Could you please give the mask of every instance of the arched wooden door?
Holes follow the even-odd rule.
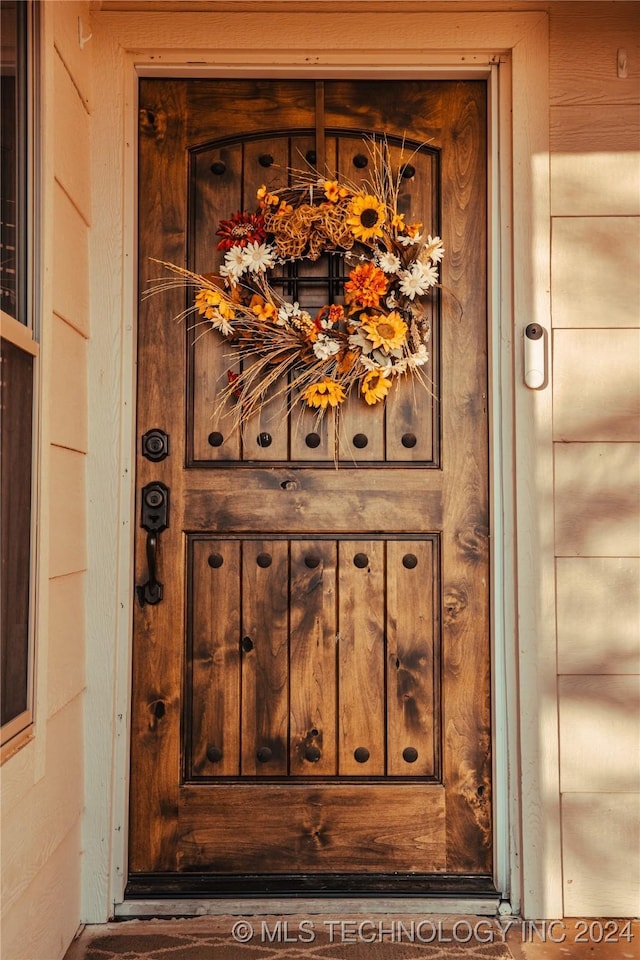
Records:
[[[141,300],[139,325],[137,488],[169,499],[167,525],[157,535],[157,574],[164,587],[160,603],[135,603],[129,894],[173,892],[472,891],[492,890],[486,306],[486,108],[483,82],[143,80],[140,89],[139,206],[141,294],[159,271],[150,258],[186,265],[202,274],[217,270],[221,258],[215,233],[220,220],[253,205],[258,186],[281,184],[288,168],[312,164],[352,180],[367,177],[365,136],[385,134],[397,165],[418,145],[402,180],[401,202],[408,217],[443,237],[442,289],[434,295],[429,371],[432,393],[405,383],[382,406],[350,402],[342,418],[339,469],[335,469],[331,425],[273,404],[242,432],[216,410],[216,397],[230,361],[217,333],[194,331],[173,320],[185,307],[184,289]],[[320,305],[341,294],[333,257],[321,284],[296,279],[295,297]],[[149,556],[147,532],[140,526],[136,552],[137,584],[145,581]],[[168,456],[147,436],[156,429],[168,435]]]

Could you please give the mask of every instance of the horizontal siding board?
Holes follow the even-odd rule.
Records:
[[[81,824],[77,820],[28,887],[10,909],[3,909],[2,928],[3,957],[13,960],[57,960],[66,955],[63,947],[71,942],[78,929],[81,912],[81,865],[82,833]]]
[[[90,119],[74,84],[62,60],[56,55],[54,67],[54,93],[56,108],[56,124],[54,142],[54,170],[55,176],[82,215],[86,223],[90,224],[91,214],[90,144]],[[57,242],[63,243],[63,238],[57,238]]]
[[[552,224],[552,315],[554,327],[593,328],[640,327],[640,217],[580,217],[554,217]]]
[[[31,739],[2,765],[0,780],[0,808],[3,826],[7,817],[13,808],[21,805],[37,778],[37,764],[38,760],[35,739]]]
[[[86,517],[85,494],[85,455],[59,447],[51,446],[50,451],[50,577],[56,577],[84,570],[86,566]]]
[[[636,443],[564,443],[555,445],[555,504],[556,556],[629,557],[640,557],[640,445]]]
[[[603,105],[552,107],[550,111],[550,138],[551,216],[636,216],[640,214],[640,191],[637,186],[640,172],[640,111],[636,105],[624,104],[615,106]]]
[[[615,155],[621,153],[637,154],[640,147],[640,112],[636,104],[619,104],[613,109],[609,104],[582,104],[573,106],[551,107],[550,112],[550,150],[552,154],[558,153],[576,155],[596,153]],[[637,183],[628,186],[637,190]]]
[[[51,428],[51,442],[56,445],[87,453],[87,342],[83,336],[58,317],[54,316],[51,328],[52,334],[51,397],[50,406]]]
[[[627,674],[640,673],[640,558],[558,558],[557,565],[558,670],[560,674]]]
[[[78,697],[47,722],[47,756],[45,773],[28,793],[23,803],[3,819],[2,866],[2,893],[3,915],[46,867],[47,862],[60,844],[81,818],[83,806],[82,733],[82,698]],[[58,877],[57,885],[63,881]]]
[[[553,341],[553,384],[554,440],[565,441],[640,441],[640,330],[620,329],[598,330],[565,329],[555,331]]]
[[[640,819],[638,815],[639,797],[626,794],[606,794],[582,793],[564,795],[562,799],[562,834],[563,856],[564,910],[566,916],[583,917],[632,917],[640,914],[640,860],[635,853],[640,847]]]
[[[54,208],[55,240],[53,246],[53,311],[87,338],[89,334],[89,314],[90,310],[88,232],[85,221],[60,185],[56,183],[54,195]]]
[[[630,676],[563,676],[559,678],[560,765],[561,792],[640,793],[640,675]]]
[[[570,12],[552,12],[550,19],[550,101],[552,105],[607,103],[611,104],[640,103],[640,35],[638,28],[640,9],[637,3],[626,3],[598,10],[577,6]],[[626,51],[628,76],[624,80],[618,77],[617,62],[619,48]]]
[[[53,29],[55,46],[71,77],[87,110],[90,110],[90,104],[92,84],[92,48],[90,42],[92,30],[90,19],[91,14],[88,2],[74,2],[74,0],[67,0],[67,2],[51,4],[53,15]],[[81,32],[85,43],[81,44]]]
[[[638,216],[640,212],[640,192],[637,188],[640,162],[636,153],[612,150],[611,152],[598,152],[578,154],[557,153],[550,156],[551,184],[551,212],[553,216]]]
[[[85,613],[84,594],[85,574],[79,573],[51,580],[49,586],[48,679],[47,688],[49,716],[53,715],[82,691],[85,684]]]

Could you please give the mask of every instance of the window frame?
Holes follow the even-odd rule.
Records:
[[[17,240],[16,267],[19,274],[16,280],[16,318],[0,308],[0,334],[3,339],[33,359],[31,426],[31,458],[30,539],[26,676],[26,708],[2,725],[0,733],[0,764],[4,762],[35,735],[36,606],[37,562],[38,557],[37,522],[38,492],[40,380],[39,362],[40,292],[38,283],[41,242],[40,206],[41,164],[39,147],[40,101],[40,0],[28,0],[17,4],[22,22],[17,28],[16,59],[23,58],[23,67],[18,67],[16,73],[22,76],[17,95],[18,115],[16,119],[17,138],[18,194],[17,202],[22,222]]]

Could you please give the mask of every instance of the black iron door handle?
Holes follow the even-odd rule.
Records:
[[[146,582],[136,587],[136,595],[141,606],[148,604],[154,605],[162,601],[163,591],[163,584],[158,580],[157,571],[157,550],[159,534],[168,527],[169,495],[169,489],[162,483],[158,481],[147,484],[143,489],[142,494],[141,519],[141,527],[147,531],[146,551],[148,574],[148,578]]]

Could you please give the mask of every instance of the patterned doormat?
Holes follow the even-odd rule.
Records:
[[[385,916],[337,918],[330,917],[266,916],[246,918],[224,916],[182,920],[135,920],[85,928],[68,950],[64,960],[454,960],[513,960],[502,930],[493,918],[473,917],[451,917]]]

